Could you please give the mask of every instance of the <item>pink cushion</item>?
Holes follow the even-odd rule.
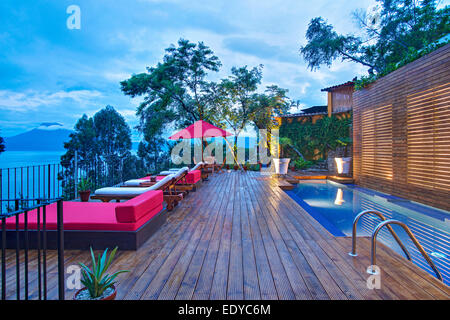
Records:
[[[201,179],[201,170],[192,170],[186,175],[186,179],[187,183],[192,184],[194,184],[200,181]]]
[[[159,206],[163,204],[163,192],[159,190],[151,190],[140,195],[123,203],[119,203],[115,209],[117,222],[124,223],[134,222],[138,221],[141,217],[145,216],[148,212]]]
[[[162,191],[149,191],[140,196],[123,203],[80,202],[63,202],[63,218],[65,230],[131,231],[134,231],[138,229],[163,209],[163,198]],[[57,230],[57,209],[56,202],[46,207],[46,226],[47,230]],[[33,210],[28,213],[28,230],[37,230],[37,211]],[[15,228],[15,217],[11,217],[6,220],[6,228],[10,230]],[[24,230],[24,214],[19,215],[19,228]],[[132,200],[136,207],[132,209],[129,203]],[[125,222],[119,222],[117,216],[123,218]],[[42,230],[42,208],[40,217]],[[119,207],[119,214],[116,213]],[[133,217],[137,219],[132,221]]]
[[[194,184],[201,180],[201,171],[199,170],[193,170],[186,174],[185,179],[183,179],[177,182],[177,184]],[[165,178],[167,176],[158,176],[157,175],[156,180],[159,181]]]

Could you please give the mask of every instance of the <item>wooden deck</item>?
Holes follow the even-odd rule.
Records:
[[[367,289],[365,270],[369,264],[369,240],[362,238],[358,241],[358,257],[353,258],[346,254],[350,251],[351,239],[334,237],[330,234],[283,191],[278,186],[278,180],[251,172],[244,173],[234,172],[214,175],[195,192],[189,195],[174,211],[170,212],[166,224],[137,251],[119,251],[114,269],[126,269],[132,272],[120,275],[118,281],[118,299],[450,299],[449,288],[421,269],[382,246],[378,249],[378,264],[381,269],[381,290]],[[49,252],[49,298],[57,297],[56,262],[56,252]],[[89,254],[85,251],[65,251],[65,267],[78,262],[89,263]],[[15,298],[14,251],[8,251],[8,266],[9,298]],[[34,286],[30,290],[32,298],[36,298],[36,259],[31,255],[30,279]],[[75,290],[67,290],[67,298],[71,298]]]

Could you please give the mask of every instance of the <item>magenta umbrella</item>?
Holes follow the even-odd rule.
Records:
[[[228,132],[209,123],[202,120],[200,120],[172,135],[169,139],[174,140],[182,139],[203,138],[218,137],[222,137],[231,136],[232,134]]]
[[[174,140],[185,139],[202,138],[202,162],[203,160],[203,138],[219,137],[223,137],[227,144],[229,145],[228,141],[225,137],[233,135],[228,132],[209,123],[202,120],[200,120],[187,127],[169,137],[169,139]],[[235,158],[237,164],[237,160],[233,151],[233,155]]]

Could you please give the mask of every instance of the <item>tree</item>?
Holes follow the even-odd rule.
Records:
[[[179,39],[177,47],[173,45],[166,49],[166,53],[162,61],[154,67],[147,68],[147,73],[135,74],[129,79],[121,82],[122,91],[131,97],[144,96],[144,100],[138,108],[137,114],[140,118],[140,123],[137,128],[144,138],[141,148],[142,152],[151,152],[155,169],[158,162],[158,157],[164,155],[165,144],[162,138],[163,130],[172,123],[179,128],[187,126],[200,119],[212,122],[215,115],[212,109],[211,83],[206,80],[209,71],[217,72],[221,65],[219,59],[214,55],[213,51],[202,42],[195,44],[183,39]]]
[[[249,70],[247,66],[238,68],[234,66],[231,70],[232,75],[228,78],[222,80],[216,93],[216,113],[220,115],[232,130],[234,134],[234,149],[237,150],[237,140],[240,133],[244,130],[246,126],[254,117],[259,105],[255,102],[256,97],[255,93],[262,78],[262,65]]]
[[[79,174],[89,176],[94,183],[94,187],[106,185],[113,185],[127,178],[135,178],[137,168],[142,166],[135,157],[130,153],[131,145],[131,131],[124,118],[112,106],[107,106],[95,114],[92,118],[84,115],[78,120],[74,128],[74,132],[70,136],[70,140],[64,144],[66,152],[61,158],[61,164],[65,168],[64,173],[60,178],[65,181],[64,186],[66,197],[73,197],[74,187],[75,160],[80,171]],[[135,167],[130,166],[129,163],[135,163]]]
[[[100,151],[98,154],[106,158],[122,158],[129,153],[131,146],[131,131],[123,116],[118,113],[113,107],[108,105],[94,115],[93,119],[95,130],[97,147]]]
[[[2,137],[0,137],[0,153],[4,152],[5,151],[5,147],[4,138]]]
[[[358,25],[365,33],[364,37],[352,35],[340,35],[321,17],[317,17],[311,20],[306,35],[308,43],[300,49],[303,58],[308,62],[308,66],[313,70],[318,68],[322,65],[330,66],[336,59],[355,62],[368,67],[369,74],[381,74],[393,69],[395,65],[407,57],[410,53],[424,48],[449,33],[450,29],[449,19],[450,7],[448,6],[442,9],[437,9],[437,0],[377,0],[379,7],[378,15],[368,15],[363,11],[356,11],[352,14]]]
[[[202,42],[195,44],[183,39],[179,39],[177,48],[173,45],[166,49],[166,53],[162,61],[154,67],[147,68],[147,73],[143,73],[134,75],[129,79],[121,82],[121,88],[124,93],[132,97],[141,96],[145,96],[145,101],[141,104],[140,109],[152,108],[156,110],[172,113],[179,127],[191,124],[200,119],[208,121],[208,118],[211,113],[209,109],[210,107],[209,82],[205,80],[209,71],[217,72],[221,65],[218,57],[213,54],[213,51]],[[141,115],[145,115],[144,111]]]
[[[62,166],[68,168],[73,166],[73,162],[75,158],[75,150],[77,153],[78,159],[77,157],[78,164],[81,168],[90,164],[96,159],[97,149],[97,145],[95,141],[96,134],[93,119],[84,114],[77,122],[74,128],[74,132],[69,135],[70,140],[64,144],[64,148],[68,151],[61,157],[61,162]]]
[[[170,122],[174,118],[173,114],[162,111],[158,112],[151,108],[140,108],[137,110],[141,120],[137,128],[143,135],[143,141],[140,142],[138,149],[138,156],[143,159],[145,163],[155,171],[157,170],[159,164],[163,162],[163,159],[167,158],[167,154],[168,144],[166,140],[163,136],[166,122]],[[145,115],[141,114],[145,112]]]
[[[271,86],[267,86],[264,94],[255,94],[254,99],[255,106],[254,107],[255,112],[253,116],[252,121],[257,132],[257,145],[259,149],[260,137],[259,130],[263,129],[267,130],[267,149],[270,150],[270,142],[272,129],[277,126],[275,118],[288,112],[292,105],[292,103],[287,96],[288,89],[279,88],[276,84]]]

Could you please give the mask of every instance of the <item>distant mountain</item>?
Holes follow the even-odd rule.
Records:
[[[69,140],[69,136],[72,131],[67,129],[62,128],[62,125],[58,123],[42,123],[39,127],[18,135],[6,138],[5,139],[5,143],[6,151],[64,151],[63,143]]]

